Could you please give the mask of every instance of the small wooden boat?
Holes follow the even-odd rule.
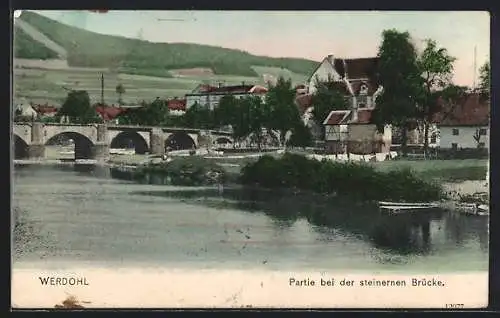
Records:
[[[426,209],[432,209],[439,208],[439,204],[437,203],[430,203],[408,202],[395,202],[379,201],[379,208],[385,210],[387,210],[393,213],[398,213],[404,211],[410,211]]]

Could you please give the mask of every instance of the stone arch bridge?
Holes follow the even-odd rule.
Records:
[[[110,148],[123,148],[133,146],[137,153],[150,153],[160,155],[164,154],[166,149],[177,150],[216,146],[220,144],[233,142],[231,134],[227,132],[182,128],[174,128],[94,124],[83,125],[79,124],[58,124],[33,122],[29,123],[13,123],[13,142],[16,159],[31,158],[45,158],[45,146],[56,143],[62,137],[73,140],[75,147],[75,159],[104,159],[108,157]]]

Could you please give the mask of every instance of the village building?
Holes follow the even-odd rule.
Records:
[[[99,103],[94,105],[95,109],[95,110],[99,115],[105,122],[118,124],[118,116],[123,113],[126,112],[126,108],[123,108],[119,106],[109,105],[104,105]]]
[[[378,85],[375,77],[378,64],[378,58],[374,57],[366,58],[353,58],[349,59],[341,58],[336,58],[332,55],[326,56],[307,80],[307,94],[316,94],[319,82],[325,82],[330,81],[342,83],[347,90],[347,95],[352,109],[361,108],[373,108],[375,105],[375,99],[382,91],[382,86]]]
[[[25,99],[21,99],[17,104],[15,108],[14,109],[14,114],[15,118],[34,119],[38,118],[38,114],[37,112],[30,103],[28,103]]]
[[[490,122],[490,106],[488,100],[483,100],[479,93],[469,93],[455,103],[447,105],[443,105],[443,110],[435,116],[434,120],[437,124],[439,132],[439,148],[456,150],[461,149],[466,149],[489,148]]]
[[[378,131],[376,126],[372,120],[373,108],[360,108],[352,110],[339,110],[331,111],[323,123],[325,130],[325,149],[327,153],[334,154],[342,154],[346,153],[363,155],[367,154],[388,153],[391,147],[392,131],[390,125],[386,125],[381,133]]]
[[[186,99],[179,99],[176,97],[172,98],[174,99],[167,100],[167,106],[169,110],[169,114],[176,116],[179,116],[185,114],[186,110]]]
[[[47,104],[39,105],[34,105],[33,108],[37,113],[39,118],[50,117],[54,117],[57,113],[59,109],[58,107],[45,103]]]
[[[185,95],[186,101],[186,110],[188,109],[197,103],[202,106],[207,107],[211,110],[215,109],[218,105],[222,97],[229,95],[233,96],[236,98],[243,98],[249,96],[260,96],[264,101],[265,96],[268,91],[266,87],[258,85],[249,85],[242,83],[241,85],[223,86],[200,85],[190,93]]]

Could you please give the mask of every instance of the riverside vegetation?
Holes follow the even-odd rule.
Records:
[[[380,171],[368,164],[331,162],[326,160],[320,161],[309,159],[302,155],[286,153],[280,159],[266,154],[256,161],[247,163],[239,172],[229,172],[215,161],[195,156],[176,158],[169,162],[150,164],[139,167],[134,174],[134,179],[142,180],[149,175],[154,175],[166,178],[168,184],[188,186],[196,186],[223,183],[228,184],[238,184],[246,187],[276,190],[291,190],[295,192],[310,193],[332,196],[340,196],[356,200],[366,201],[379,200],[398,200],[420,202],[439,200],[444,198],[444,192],[442,187],[434,181],[421,178],[408,168]]]

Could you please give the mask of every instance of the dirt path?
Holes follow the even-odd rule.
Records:
[[[61,59],[67,59],[67,51],[61,46],[50,39],[42,33],[28,23],[20,19],[16,19],[16,26],[20,27],[20,28],[35,40],[41,43],[50,49],[58,54]]]

